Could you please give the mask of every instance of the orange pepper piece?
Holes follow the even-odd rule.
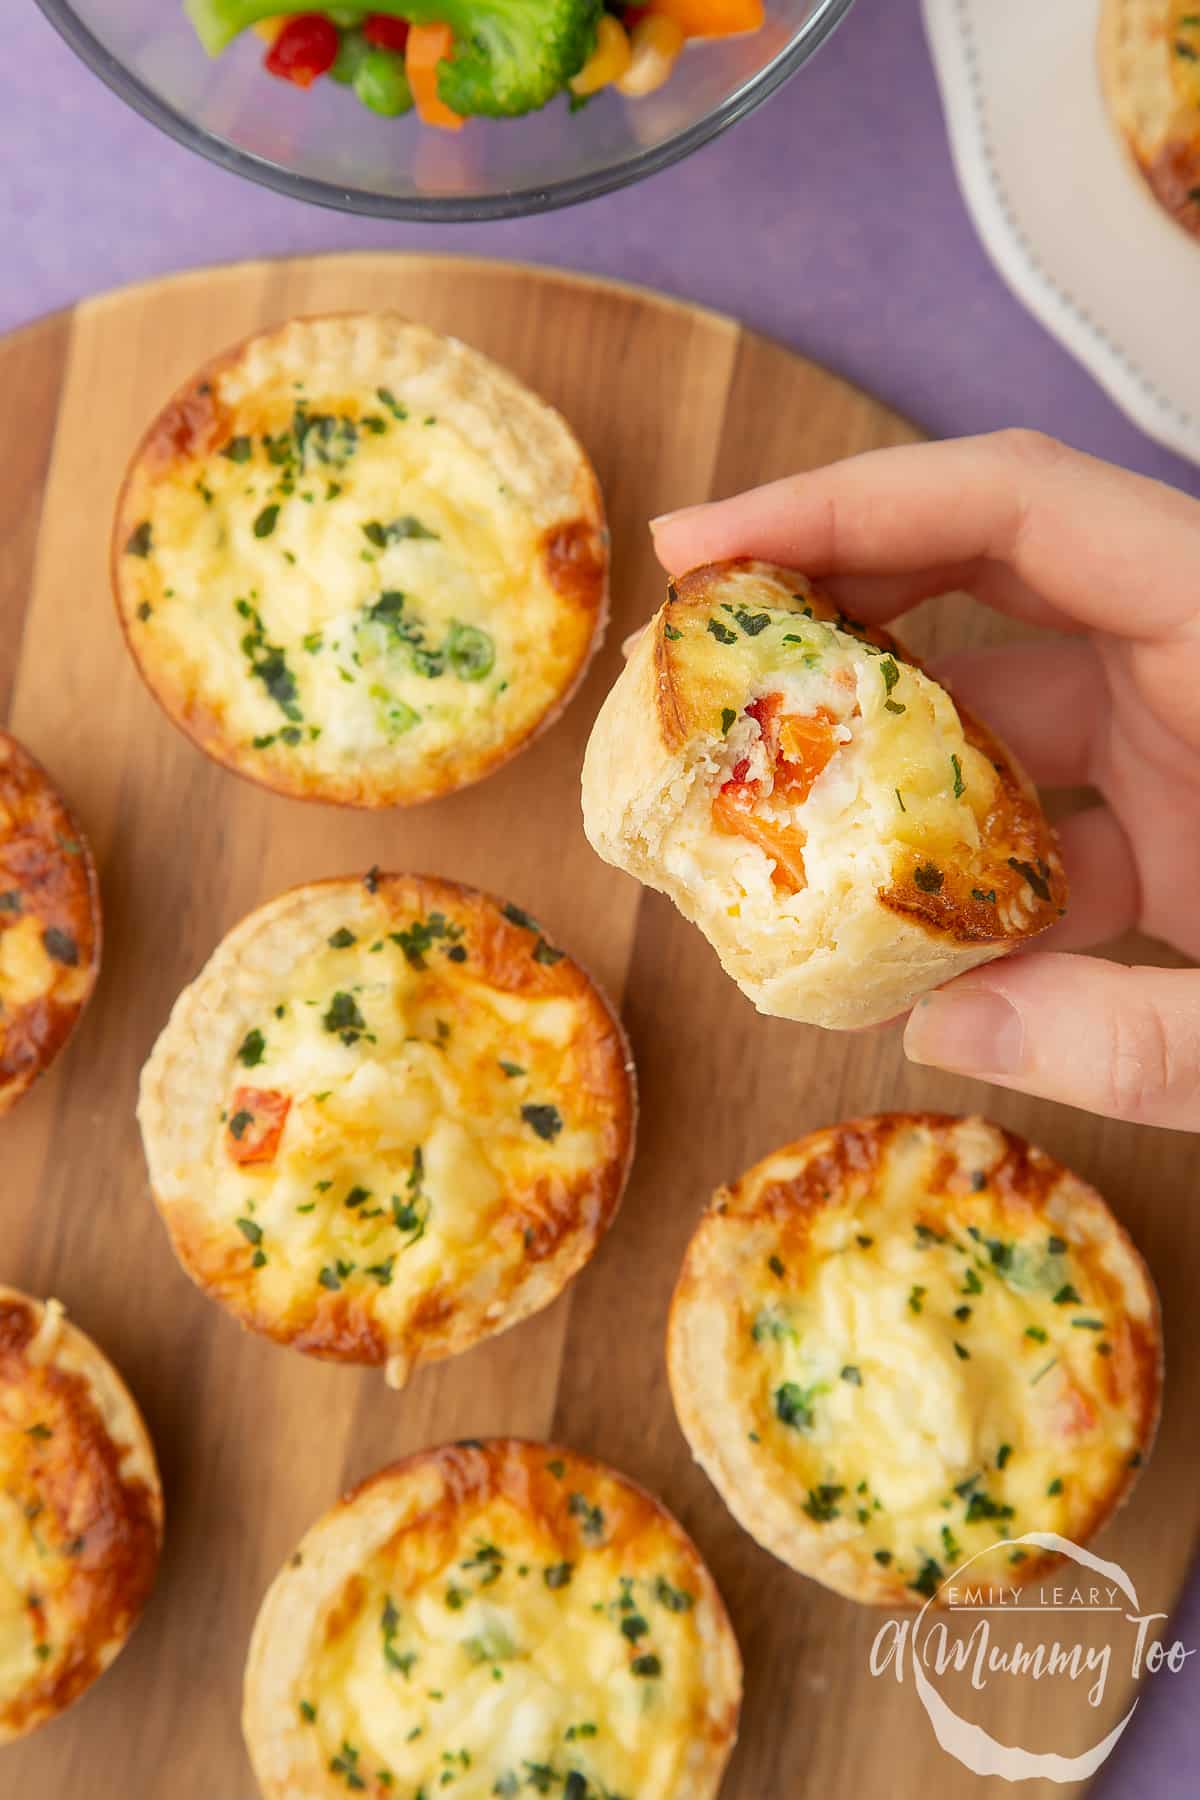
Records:
[[[453,31],[447,23],[411,24],[408,36],[405,57],[405,67],[417,112],[423,123],[443,129],[459,131],[466,121],[442,101],[438,92],[438,70],[442,62],[450,56],[453,48]]]
[[[670,18],[680,26],[687,37],[714,37],[758,30],[764,24],[764,0],[653,0],[641,11]]]
[[[779,736],[779,755],[775,777],[775,791],[788,800],[799,803],[806,799],[812,787],[839,747],[833,728],[833,717],[824,709],[820,709],[811,717],[788,715],[781,722]]]
[[[238,1165],[268,1163],[274,1160],[292,1102],[290,1096],[279,1091],[240,1087],[235,1090],[230,1105],[226,1136],[226,1146],[230,1159]]]
[[[805,837],[798,829],[785,827],[757,816],[752,810],[753,790],[749,784],[726,783],[713,800],[712,816],[717,828],[727,833],[741,836],[758,845],[775,863],[772,879],[775,885],[793,893],[800,892],[807,884],[803,853]]]

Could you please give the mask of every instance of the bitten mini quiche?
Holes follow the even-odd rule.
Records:
[[[89,846],[43,769],[14,738],[0,731],[0,1114],[9,1109],[44,1071],[68,1039],[95,984],[100,951],[100,908],[98,884]]]
[[[1059,917],[1066,884],[1053,837],[1027,780],[999,740],[955,702],[887,633],[851,622],[802,575],[773,565],[741,559],[697,569],[670,586],[669,598],[642,635],[597,718],[583,767],[583,823],[598,854],[669,896],[711,941],[724,967],[761,1012],[831,1027],[861,1026],[888,1019],[949,977],[1018,946]]]
[[[619,1022],[587,975],[522,911],[452,882],[370,872],[364,879],[338,879],[298,888],[258,909],[232,931],[178,1001],[143,1073],[139,1113],[152,1187],[177,1254],[190,1276],[250,1328],[321,1357],[387,1366],[388,1380],[400,1386],[413,1366],[460,1351],[548,1304],[590,1256],[618,1206],[631,1153],[635,1105],[632,1066]]]
[[[246,1674],[244,1730],[264,1800],[341,1800],[348,1788],[374,1800],[453,1794],[456,1800],[511,1800],[540,1792],[566,1800],[713,1800],[736,1735],[741,1687],[740,1657],[722,1602],[696,1548],[661,1504],[628,1480],[589,1458],[549,1445],[499,1439],[428,1450],[382,1471],[349,1495],[311,1529],[266,1596],[253,1635]]]
[[[1101,72],[1109,108],[1120,135],[1155,199],[1184,228],[1200,239],[1200,7],[1195,0],[1103,0],[1100,46]]]
[[[766,1548],[803,1573],[856,1600],[891,1606],[938,1598],[943,1583],[970,1559],[971,1582],[1016,1587],[1058,1559],[1038,1547],[1011,1544],[1030,1530],[1084,1542],[1124,1498],[1154,1437],[1162,1382],[1158,1301],[1145,1264],[1096,1192],[1041,1151],[979,1117],[887,1113],[817,1131],[763,1159],[730,1188],[718,1190],[689,1247],[669,1317],[668,1363],[677,1414],[694,1453],[741,1524]]]
[[[153,1449],[135,1404],[104,1354],[84,1334],[67,1322],[57,1301],[40,1302],[0,1285],[0,1744],[29,1732],[65,1710],[112,1662],[130,1635],[153,1585],[162,1535],[162,1497]]]
[[[122,624],[143,676],[171,718],[215,759],[284,793],[363,806],[407,805],[445,793],[489,774],[555,718],[581,678],[606,619],[608,551],[601,498],[590,462],[562,418],[510,375],[467,346],[394,316],[363,314],[298,320],[246,342],[202,370],[157,417],[135,455],[119,500],[113,542],[114,583]]]

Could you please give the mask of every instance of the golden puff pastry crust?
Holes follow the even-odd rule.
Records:
[[[634,1072],[621,1025],[598,988],[523,910],[452,882],[375,872],[294,889],[255,911],[231,932],[178,1000],[143,1072],[139,1113],[151,1184],[177,1254],[191,1278],[249,1328],[315,1355],[349,1363],[384,1364],[395,1386],[416,1366],[460,1351],[546,1306],[585,1263],[616,1213],[632,1152],[635,1111]]]
[[[0,1665],[0,1745],[60,1715],[111,1664],[132,1632],[154,1583],[162,1535],[162,1498],[154,1451],[136,1405],[107,1358],[88,1337],[68,1322],[58,1301],[41,1302],[0,1285]]]
[[[1200,239],[1200,9],[1190,0],[1104,0],[1101,15],[1100,50],[1101,75],[1109,110],[1121,139],[1158,204],[1188,232]]]
[[[97,979],[101,944],[100,898],[96,872],[89,845],[46,773],[16,739],[0,731],[0,1113],[7,1111],[46,1069],[71,1035]]]
[[[500,1438],[427,1450],[383,1470],[356,1489],[311,1529],[264,1599],[249,1648],[242,1722],[263,1800],[341,1800],[348,1786],[372,1800],[444,1789],[468,1800],[546,1792],[576,1800],[712,1800],[735,1739],[741,1692],[741,1659],[720,1596],[693,1543],[658,1501],[614,1470],[563,1447]]]
[[[608,542],[600,493],[590,462],[565,420],[513,377],[470,347],[391,314],[349,314],[296,320],[246,341],[199,371],[154,420],[133,458],[118,504],[112,547],[113,580],[121,622],[139,669],[171,719],[216,760],[285,794],[367,807],[411,804],[447,793],[491,773],[555,719],[577,686],[607,621]]]
[[[892,1606],[945,1600],[945,1586],[964,1565],[970,1582],[1011,1590],[1058,1560],[1041,1545],[1015,1542],[1028,1532],[1052,1532],[1081,1544],[1127,1495],[1154,1437],[1161,1391],[1161,1333],[1157,1296],[1143,1261],[1098,1194],[1046,1154],[982,1118],[896,1113],[858,1119],[813,1133],[773,1153],[714,1196],[689,1247],[671,1308],[667,1361],[677,1413],[694,1454],[739,1522],[759,1543],[796,1569],[856,1601]]]
[[[774,565],[741,559],[696,569],[671,586],[668,599],[641,636],[599,715],[585,755],[582,790],[585,831],[600,856],[668,895],[712,943],[725,969],[762,1012],[831,1027],[857,1027],[888,1019],[945,979],[1027,942],[1062,913],[1066,889],[1055,840],[1026,777],[996,737],[949,697],[887,633],[849,621],[806,577]]]

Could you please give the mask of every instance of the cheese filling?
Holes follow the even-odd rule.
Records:
[[[197,695],[244,749],[265,750],[314,767],[390,768],[398,761],[436,764],[500,745],[533,724],[556,698],[574,653],[573,630],[545,573],[535,518],[502,485],[490,460],[436,414],[415,413],[387,389],[369,402],[297,395],[272,408],[268,428],[235,435],[215,454],[190,459],[148,490],[147,511],[124,547],[121,581],[139,594],[131,625],[186,693]]]
[[[927,1149],[916,1139],[898,1142],[869,1197],[850,1207],[820,1209],[806,1242],[765,1259],[737,1314],[735,1355],[748,1380],[756,1452],[800,1491],[806,1516],[830,1535],[863,1546],[918,1594],[928,1595],[969,1556],[1030,1529],[1063,1531],[1087,1524],[1093,1503],[1119,1485],[1138,1444],[1138,1423],[1122,1404],[1121,1366],[1133,1354],[1125,1310],[1046,1219],[1005,1209],[982,1168],[951,1208],[923,1211],[914,1198],[926,1173]],[[980,1578],[1017,1580],[1025,1551],[1003,1548],[971,1565]]]
[[[571,994],[519,994],[493,986],[472,970],[463,927],[436,909],[390,932],[367,907],[347,901],[346,922],[277,986],[260,987],[261,1004],[235,1052],[223,1103],[214,1107],[208,1160],[213,1182],[204,1204],[219,1228],[225,1283],[255,1291],[258,1307],[282,1319],[336,1294],[366,1306],[391,1338],[428,1318],[430,1294],[470,1296],[487,1316],[499,1315],[524,1269],[588,1222],[574,1186],[614,1155],[614,1118],[593,1089],[594,1018]]]
[[[459,1510],[451,1525],[429,1532],[401,1532],[354,1576],[330,1614],[298,1705],[327,1769],[374,1793],[376,1781],[402,1795],[446,1792],[461,1800],[551,1792],[564,1800],[673,1800],[682,1793],[690,1741],[704,1707],[696,1595],[672,1537],[659,1525],[612,1543],[607,1507],[589,1491],[569,1494],[569,1528],[499,1497]]]

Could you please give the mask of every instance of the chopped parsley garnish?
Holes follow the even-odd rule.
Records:
[[[736,643],[738,635],[721,621],[715,618],[710,618],[707,623],[707,629],[722,645],[730,645]]]
[[[815,1390],[802,1388],[796,1383],[788,1381],[774,1391],[774,1406],[777,1419],[786,1426],[799,1430],[810,1430],[814,1421],[812,1405]]]
[[[1047,1342],[1048,1335],[1045,1329],[1036,1325],[1030,1325],[1025,1328],[1024,1335],[1033,1341],[1042,1344]]]
[[[672,1613],[683,1613],[691,1610],[694,1604],[694,1596],[686,1590],[673,1586],[661,1573],[655,1580],[655,1596],[659,1603]]]
[[[366,1023],[353,996],[343,991],[339,991],[334,994],[321,1020],[326,1031],[339,1033],[343,1042],[348,1045],[353,1044],[366,1030]]]
[[[238,435],[230,439],[221,449],[220,455],[231,462],[237,464],[244,464],[250,460],[252,453],[252,442],[250,437],[245,435]]]
[[[78,947],[73,937],[57,927],[46,927],[42,934],[42,942],[49,956],[63,965],[73,967],[78,965],[79,959]]]
[[[1047,1496],[1055,1496],[1061,1493],[1063,1489],[1063,1482],[1061,1478],[1055,1477],[1048,1485],[1046,1490]]]
[[[437,540],[438,534],[430,530],[412,515],[404,515],[386,524],[374,520],[362,526],[363,533],[371,544],[379,549],[405,540]]]
[[[272,535],[276,526],[280,509],[279,504],[270,504],[262,509],[256,517],[253,526],[254,536],[259,539],[264,539]]]
[[[506,903],[501,910],[504,917],[519,928],[535,933],[540,933],[541,928],[537,920],[524,910],[511,903]]]
[[[911,1287],[908,1297],[907,1303],[909,1310],[916,1314],[920,1314],[923,1309],[923,1299],[927,1291],[925,1287],[919,1284],[915,1284]]]
[[[828,1522],[841,1515],[837,1503],[845,1494],[845,1486],[839,1485],[822,1484],[814,1488],[810,1488],[802,1510],[815,1522]]]
[[[682,638],[683,633],[668,622],[664,624],[664,634],[665,638],[671,641],[676,641]]]
[[[900,671],[894,659],[890,655],[881,658],[878,666],[884,682],[885,704],[887,710],[897,713],[902,713],[907,709],[903,704],[892,701],[890,697],[900,677]]]
[[[916,867],[913,877],[915,884],[921,891],[931,894],[940,892],[944,883],[944,877],[943,872],[930,862]]]
[[[1082,1316],[1071,1319],[1072,1328],[1099,1331],[1104,1330],[1104,1322],[1098,1318]]]
[[[145,519],[136,527],[127,540],[125,546],[125,554],[144,559],[148,557],[153,547],[151,522]]]
[[[1046,878],[1049,873],[1048,865],[1042,863],[1036,868],[1031,864],[1011,856],[1007,861],[1010,868],[1022,875],[1037,897],[1048,902],[1052,896]]]
[[[909,1588],[927,1598],[931,1598],[935,1594],[943,1576],[943,1570],[936,1560],[930,1557],[926,1557],[915,1579],[908,1583]]]
[[[841,1379],[853,1386],[862,1387],[862,1376],[860,1368],[855,1365],[845,1365],[841,1370]]]
[[[891,1563],[893,1557],[893,1553],[886,1549],[879,1549],[874,1552],[874,1558],[881,1566],[886,1567]]]
[[[965,791],[965,783],[963,779],[959,757],[953,753],[950,758],[954,778],[953,791],[953,796],[958,799]]]
[[[746,635],[752,637],[757,636],[770,622],[770,613],[764,612],[751,614],[743,608],[737,608],[734,613],[737,624]]]
[[[600,1507],[589,1502],[583,1493],[574,1492],[569,1496],[568,1505],[569,1513],[580,1520],[580,1527],[583,1536],[593,1542],[599,1542],[603,1540],[605,1532],[605,1520],[603,1511]]]
[[[982,1283],[976,1270],[973,1266],[968,1266],[964,1272],[964,1285],[961,1291],[968,1294],[980,1294],[983,1290]]]
[[[986,891],[974,888],[971,891],[971,897],[977,902],[994,906],[997,904],[997,897],[995,888]]]
[[[0,893],[0,912],[9,912],[20,913],[22,909],[22,897],[19,889],[11,889]]]
[[[970,1318],[972,1309],[969,1305],[964,1303],[954,1309],[954,1318],[960,1322],[965,1322]]]
[[[521,1106],[521,1117],[543,1141],[553,1141],[563,1129],[563,1121],[556,1106],[548,1103],[535,1104],[531,1103]]]
[[[621,1633],[631,1642],[635,1643],[641,1638],[648,1634],[650,1628],[646,1619],[640,1613],[627,1614],[621,1621],[620,1626]]]
[[[498,1060],[498,1065],[506,1077],[513,1078],[524,1076],[527,1072],[525,1068],[514,1062],[502,1058]]]
[[[785,1272],[785,1267],[781,1259],[776,1255],[772,1255],[768,1260],[768,1268],[778,1277],[782,1278]]]
[[[237,1052],[238,1059],[246,1068],[255,1067],[262,1062],[265,1050],[265,1039],[262,1031],[256,1028],[246,1034]]]
[[[410,965],[419,971],[427,968],[426,958],[436,942],[442,941],[453,943],[463,936],[463,928],[447,920],[443,913],[435,910],[423,919],[418,918],[406,929],[390,934],[392,941],[400,947]]]
[[[315,1722],[317,1715],[317,1707],[311,1702],[303,1699],[299,1704],[299,1711],[302,1719],[309,1723]]]
[[[636,1676],[646,1678],[654,1678],[661,1675],[662,1669],[660,1658],[656,1655],[651,1653],[638,1656],[634,1658],[630,1665],[631,1672]]]
[[[330,936],[328,940],[329,946],[336,949],[349,948],[357,942],[356,935],[347,927],[341,927]]]
[[[737,718],[737,714],[734,709],[726,707],[722,709],[721,720],[722,720],[721,727],[722,735],[726,735]]]
[[[1006,1466],[1012,1454],[1012,1445],[1004,1443],[998,1447],[995,1460],[997,1469],[1002,1471]]]
[[[1076,1290],[1069,1282],[1059,1288],[1053,1297],[1053,1303],[1057,1305],[1074,1304],[1082,1304],[1081,1297]]]
[[[445,653],[455,674],[463,681],[479,681],[490,672],[495,663],[495,647],[493,638],[479,627],[453,622],[446,641]]]
[[[263,1235],[261,1227],[254,1221],[245,1217],[240,1217],[235,1220],[236,1227],[251,1245],[257,1246],[261,1244]]]
[[[543,1579],[547,1589],[558,1590],[567,1586],[570,1582],[573,1570],[573,1566],[570,1562],[565,1561],[546,1567],[543,1571]]]
[[[51,1428],[42,1422],[37,1422],[27,1428],[25,1434],[36,1441],[45,1441],[52,1437],[53,1433]]]
[[[533,960],[545,966],[553,966],[563,959],[565,953],[551,945],[543,938],[539,938],[532,952]]]
[[[240,1141],[246,1129],[253,1121],[254,1114],[247,1110],[239,1110],[229,1120],[228,1129],[231,1136],[236,1140]]]
[[[961,1360],[970,1360],[970,1353],[968,1349],[958,1341],[954,1339],[953,1347],[957,1357]]]

